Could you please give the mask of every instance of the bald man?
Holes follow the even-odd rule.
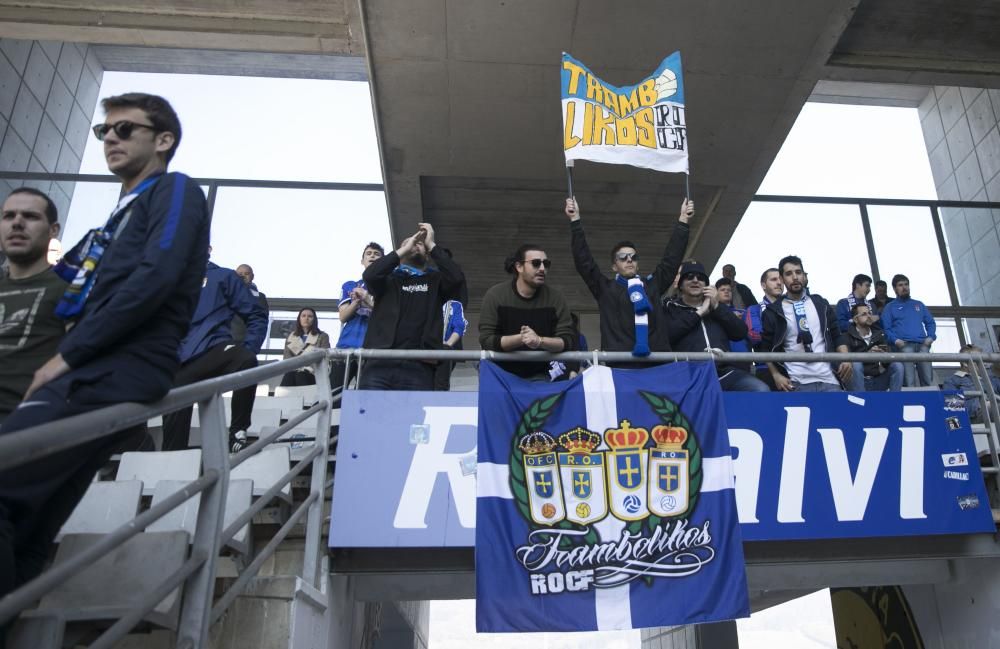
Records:
[[[255,276],[252,267],[247,264],[241,264],[234,270],[248,287],[252,295],[256,298],[267,314],[269,314],[269,305],[265,294],[259,291],[253,281]],[[230,326],[231,332],[233,339],[236,343],[241,343],[245,340],[247,331],[245,322],[238,315],[232,319]],[[265,347],[268,338],[265,334]]]

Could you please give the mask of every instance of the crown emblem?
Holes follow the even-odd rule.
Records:
[[[652,430],[651,434],[658,449],[663,450],[679,450],[687,440],[688,434],[684,428],[672,426],[657,425]]]
[[[542,431],[535,431],[522,438],[519,444],[519,448],[526,454],[531,455],[539,455],[551,452],[557,445],[555,439],[550,435]]]
[[[559,436],[559,443],[571,453],[586,454],[591,453],[601,444],[601,436],[597,433],[578,427]]]
[[[609,429],[605,431],[605,439],[609,447],[616,451],[624,451],[641,449],[645,445],[649,438],[649,434],[647,430],[643,428],[633,428],[628,419],[622,421],[619,429]]]

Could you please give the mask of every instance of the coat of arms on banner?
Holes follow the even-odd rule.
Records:
[[[650,411],[635,414],[654,423],[647,428],[622,418],[618,427],[599,432],[580,426],[564,431],[546,431],[546,423],[562,395],[536,400],[520,418],[509,459],[510,487],[519,511],[532,531],[516,553],[520,562],[529,572],[548,564],[552,549],[566,553],[563,587],[550,588],[552,578],[533,573],[532,592],[536,594],[619,586],[643,577],[649,584],[654,578],[692,575],[716,556],[708,521],[694,528],[686,521],[697,501],[702,480],[701,451],[696,433],[677,405],[667,397],[649,392],[640,392]],[[631,557],[612,565],[606,560],[618,555]]]

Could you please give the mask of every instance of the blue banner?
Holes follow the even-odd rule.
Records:
[[[585,631],[656,627],[731,619],[749,615],[746,574],[735,504],[732,461],[718,382],[712,365],[679,363],[638,371],[594,367],[568,383],[527,382],[484,362],[480,367],[476,551],[477,630],[481,632]]]
[[[951,393],[919,392],[785,394],[726,393],[725,398],[730,442],[733,446],[738,508],[744,540],[778,540],[972,533],[996,531],[962,397]]]
[[[995,529],[972,434],[960,395],[939,392],[826,394],[784,393],[756,394],[724,393],[722,399],[734,461],[736,505],[744,541],[913,536],[936,534],[994,533]],[[469,392],[389,392],[349,390],[343,396],[329,544],[335,548],[388,547],[473,547],[475,539],[476,515],[478,394]],[[531,385],[549,395],[570,385]],[[489,475],[491,464],[479,470],[479,482]],[[648,429],[646,419],[631,422]],[[539,515],[544,504],[535,494]]]

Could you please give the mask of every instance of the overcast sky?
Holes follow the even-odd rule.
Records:
[[[199,177],[378,183],[381,179],[368,87],[365,83],[278,79],[257,79],[106,72],[100,96],[144,90],[165,96],[178,111],[184,128],[183,140],[171,168]],[[370,239],[391,246],[384,197],[380,192],[334,192],[228,189],[220,191],[213,223],[213,260],[225,266],[253,264],[261,290],[271,295],[338,297],[341,282],[360,275],[360,252]],[[915,109],[806,104],[758,193],[934,199],[934,187]],[[870,272],[856,208],[756,204],[745,216],[717,265],[735,263],[739,279],[757,291],[760,272],[787,253],[802,255],[813,290],[833,299],[846,295],[855,272]],[[631,649],[639,646],[639,632],[477,636],[474,632],[474,602],[470,601],[432,602],[430,635],[432,649],[599,647],[603,649]],[[835,649],[828,591],[821,591],[738,622],[741,649]],[[912,278],[915,294],[929,303],[946,303],[940,267],[927,262],[928,239],[923,214],[885,209],[872,215],[882,273],[904,272]],[[116,201],[117,187],[78,184],[64,237],[70,244],[104,219]],[[80,173],[107,173],[99,142],[89,141]],[[337,325],[330,320],[324,327],[335,337]]]

